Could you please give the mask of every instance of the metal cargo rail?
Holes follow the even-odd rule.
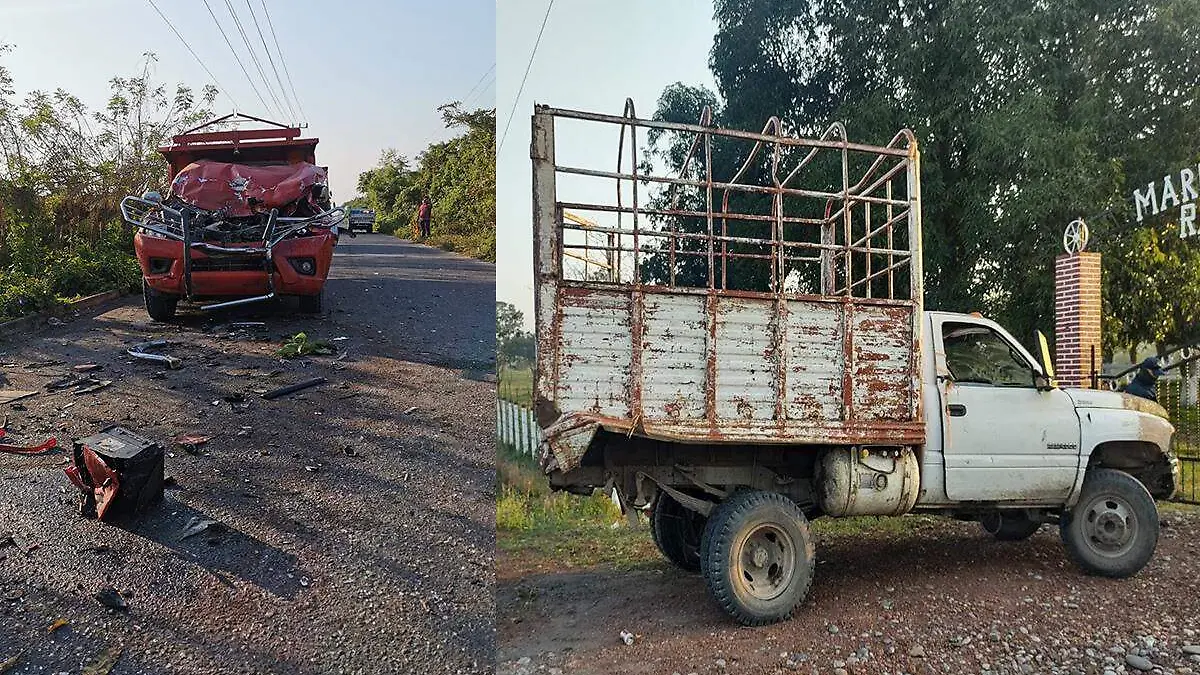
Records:
[[[902,130],[885,147],[851,143],[840,123],[813,139],[791,135],[774,116],[759,133],[718,128],[706,109],[698,125],[638,119],[629,100],[622,117],[536,106],[532,140],[538,357],[534,401],[540,426],[595,422],[613,431],[688,442],[868,443],[913,444],[924,442],[919,390],[922,294],[919,153],[911,132]],[[615,171],[556,163],[555,124],[567,124],[592,138],[610,129],[619,135]],[[675,140],[677,149],[688,148],[678,175],[659,175],[639,152],[639,132]],[[596,198],[601,188],[614,199]],[[578,189],[584,199],[566,199]]]

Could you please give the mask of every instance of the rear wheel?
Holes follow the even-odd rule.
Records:
[[[814,573],[815,551],[807,520],[800,508],[785,495],[755,490],[747,490],[734,493],[713,511],[706,526],[702,541],[701,566],[709,591],[715,601],[739,623],[750,626],[764,625],[789,618],[808,593]]]
[[[144,278],[143,287],[144,304],[148,314],[154,321],[167,322],[173,319],[177,310],[178,296],[162,293],[153,289]]]
[[[1098,575],[1119,578],[1131,576],[1141,570],[1153,555],[1159,532],[1159,520],[1155,502],[1144,486],[1130,475],[1117,470],[1093,468],[1088,471],[1078,504],[1060,519],[1060,532],[1068,553],[1087,572]]]
[[[320,313],[322,309],[323,290],[314,295],[303,295],[298,297],[299,303],[299,310],[301,313],[316,314]]]
[[[1027,539],[1038,531],[1042,523],[1028,518],[1025,514],[1018,512],[997,511],[983,517],[980,522],[984,530],[1000,541],[1018,541]]]
[[[655,543],[664,556],[675,565],[687,571],[695,573],[700,571],[700,546],[707,519],[701,514],[687,509],[665,492],[660,492],[656,500],[650,519],[650,530]]]

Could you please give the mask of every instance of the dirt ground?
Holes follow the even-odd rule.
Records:
[[[174,326],[150,322],[136,297],[0,346],[3,388],[38,390],[38,396],[1,407],[11,439],[32,443],[54,435],[64,446],[113,422],[167,446],[166,472],[174,481],[161,505],[141,518],[118,524],[99,524],[76,514],[77,494],[62,473],[66,452],[34,457],[0,454],[0,671],[8,673],[79,672],[89,664],[103,672],[115,655],[114,673],[260,673],[491,672],[494,653],[494,570],[494,266],[379,235],[365,235],[339,243],[322,316],[299,316],[288,303],[213,314],[187,313]],[[114,383],[94,393],[48,392],[44,386],[84,362],[103,366],[94,376]],[[300,331],[337,345],[337,355],[284,360],[274,354],[282,341]],[[168,352],[184,361],[177,371],[134,360],[124,353],[133,343],[156,338],[171,340]],[[261,399],[260,392],[315,376],[328,377],[327,384],[272,401]],[[127,610],[107,609],[95,596],[109,586],[127,598]],[[171,441],[181,433],[212,437],[192,453]],[[218,523],[197,536],[183,536],[198,518]],[[265,331],[237,330],[230,321],[265,321]]]
[[[1200,509],[1170,505],[1164,509],[1162,533],[1154,560],[1134,579],[1114,580],[1085,576],[1067,558],[1055,527],[1045,526],[1027,542],[998,542],[983,533],[977,524],[936,519],[906,532],[871,531],[818,538],[816,576],[810,596],[793,620],[760,629],[735,626],[708,597],[702,579],[655,560],[630,571],[596,568],[527,573],[536,566],[516,555],[498,558],[499,673],[506,675],[541,673],[860,673],[1038,673],[1089,674],[1138,672],[1129,661],[1161,673],[1200,673],[1200,657],[1184,652],[1200,650]],[[627,646],[619,639],[622,631],[635,633],[634,645]]]

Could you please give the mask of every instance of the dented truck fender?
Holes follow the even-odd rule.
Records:
[[[1136,477],[1156,499],[1169,499],[1177,489],[1179,478],[1179,462],[1171,448],[1171,439],[1175,429],[1168,420],[1166,411],[1155,402],[1118,392],[1078,389],[1066,389],[1076,404],[1081,426],[1081,469],[1066,506],[1072,508],[1079,498],[1088,468],[1099,467],[1118,469]]]

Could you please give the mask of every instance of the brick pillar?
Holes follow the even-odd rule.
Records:
[[[1101,364],[1101,253],[1085,252],[1057,256],[1055,264],[1055,371],[1059,385],[1066,387],[1091,387],[1091,347],[1095,348],[1096,368]]]

